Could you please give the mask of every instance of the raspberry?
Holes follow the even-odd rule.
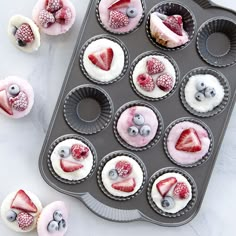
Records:
[[[159,76],[157,79],[156,83],[159,88],[165,92],[167,92],[171,91],[171,90],[173,87],[173,79],[170,75],[166,74],[162,74],[164,75]]]
[[[154,80],[153,79],[150,75],[146,74],[142,74],[137,77],[137,82],[141,89],[143,89],[145,91],[150,92],[154,90],[155,86]]]

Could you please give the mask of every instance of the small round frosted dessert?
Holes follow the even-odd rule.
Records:
[[[106,190],[112,195],[118,197],[127,197],[132,195],[136,193],[141,187],[143,182],[143,178],[144,178],[143,172],[139,164],[134,159],[124,155],[120,156],[118,156],[108,161],[105,165],[102,171],[101,176],[102,182]]]
[[[200,125],[189,121],[185,121],[178,123],[172,127],[167,138],[167,147],[170,157],[177,163],[183,165],[188,165],[193,164],[197,162],[207,155],[211,142],[211,140],[208,134],[207,130]]]
[[[157,12],[153,12],[150,16],[150,33],[157,43],[168,48],[174,48],[183,45],[189,41],[189,37],[187,32],[184,30],[182,16],[180,15],[174,15],[168,16],[161,14]]]
[[[192,188],[190,184],[186,178],[182,175],[178,173],[166,173],[157,178],[154,182],[151,191],[151,195],[152,199],[158,208],[162,210],[164,212],[174,214],[184,209],[192,198]]]
[[[86,178],[90,173],[93,166],[93,155],[89,147],[84,143],[83,142],[76,139],[70,138],[72,139],[67,139],[59,143],[54,149],[52,153],[50,158],[52,166],[57,175],[64,179],[69,180],[80,180]]]
[[[83,56],[83,65],[86,72],[92,80],[103,83],[108,83],[120,76],[123,70],[125,62],[125,56],[124,52],[122,48],[118,43],[106,38],[102,38],[94,41],[89,44],[85,50]]]
[[[185,98],[188,105],[198,112],[203,113],[211,111],[219,105],[220,105],[222,101],[224,98],[225,93],[224,92],[224,88],[220,83],[218,79],[214,76],[209,74],[200,74],[198,75],[194,75],[190,77],[185,87],[184,92]]]
[[[128,145],[138,148],[143,147],[149,144],[155,137],[158,129],[159,123],[156,115],[153,110],[145,106],[135,106],[128,108],[122,112],[117,122],[117,128],[116,128],[119,135]]]
[[[37,228],[38,236],[51,236],[49,235],[58,236],[64,236],[66,233],[68,226],[68,211],[66,206],[64,202],[60,201],[57,201],[50,204],[45,207],[44,208],[41,213],[37,223]]]
[[[17,191],[9,194],[3,201],[1,207],[1,217],[6,226],[15,231],[18,232],[24,233],[25,232],[29,232],[36,228],[37,221],[42,209],[42,205],[37,196],[30,192],[25,190],[21,189]]]
[[[38,0],[38,1],[35,6],[32,13],[32,17],[34,21],[38,26],[43,33],[50,35],[59,35],[65,33],[71,28],[75,21],[76,15],[75,7],[74,6],[71,2],[70,0]]]
[[[141,0],[101,0],[99,4],[98,10],[100,19],[102,24],[104,28],[113,33],[124,34],[124,33],[128,33],[134,30],[141,22],[141,21],[143,14],[144,9],[143,8]]]
[[[173,65],[166,57],[159,55],[150,55],[141,59],[135,66],[132,76],[132,82],[136,89],[138,93],[148,98],[155,99],[163,97],[170,93],[174,87],[176,82],[176,73],[175,69]]]
[[[9,117],[17,119],[17,118],[21,118],[25,116],[31,111],[34,101],[34,94],[33,89],[29,83],[27,81],[16,76],[10,76],[1,81],[0,79],[0,113],[1,113]]]
[[[8,26],[8,35],[12,43],[19,49],[25,52],[31,53],[32,52],[37,51],[40,46],[40,36],[39,29],[35,23],[30,19],[24,16],[20,15],[15,15],[10,18]]]

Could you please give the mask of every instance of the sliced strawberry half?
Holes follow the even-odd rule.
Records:
[[[167,19],[164,20],[163,23],[165,25],[172,31],[178,35],[181,36],[183,35],[182,30],[182,16],[178,15],[174,15],[176,16],[168,16]]]
[[[177,183],[177,179],[174,177],[171,177],[167,178],[163,180],[162,180],[156,184],[156,187],[159,192],[163,198],[164,197],[165,197],[168,192],[169,192],[173,185]]]
[[[109,6],[108,9],[110,10],[114,10],[120,8],[128,7],[131,1],[132,0],[118,0],[116,1]]]
[[[61,159],[60,161],[60,165],[63,171],[66,172],[73,172],[78,170],[84,167],[82,164],[73,162],[71,161]]]
[[[113,188],[120,191],[125,192],[130,192],[134,191],[136,184],[135,179],[133,178],[131,178],[120,182],[114,183],[112,184],[112,188]]]
[[[91,62],[98,67],[103,70],[108,71],[110,70],[112,61],[114,56],[113,49],[111,48],[106,48],[104,49],[96,52],[89,55],[88,57]]]
[[[16,194],[11,204],[11,208],[19,210],[26,212],[36,213],[37,212],[37,208],[30,198],[25,192],[24,190],[19,190]]]
[[[185,130],[181,133],[181,134],[177,142],[175,147],[177,150],[189,152],[197,152],[202,150],[201,142],[195,129],[194,128],[190,128]]]
[[[8,101],[8,99],[6,90],[2,90],[1,92],[0,90],[0,109],[1,109],[7,113],[7,114],[12,115],[13,115],[12,107],[10,105]]]

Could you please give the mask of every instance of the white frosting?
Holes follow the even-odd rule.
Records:
[[[185,88],[185,97],[186,101],[189,105],[191,107],[195,110],[199,112],[206,112],[211,111],[217,106],[221,103],[224,97],[224,89],[217,78],[212,75],[208,74],[202,75],[195,75],[189,78],[189,80],[186,85]],[[211,87],[215,89],[216,93],[216,96],[211,98],[206,98],[202,101],[200,101],[200,102],[195,99],[195,95],[198,91],[196,87],[197,82],[204,82],[207,87]]]
[[[158,98],[162,97],[166,95],[171,91],[167,92],[166,92],[160,89],[156,84],[156,79],[161,75],[167,73],[173,78],[173,84],[175,84],[176,80],[176,75],[174,67],[169,60],[161,56],[150,55],[150,56],[145,57],[142,59],[137,63],[133,72],[133,82],[138,92],[142,94],[147,97],[154,98]],[[145,91],[142,89],[140,87],[137,82],[137,78],[140,74],[147,73],[147,71],[146,64],[148,59],[152,59],[150,58],[155,58],[162,62],[165,66],[165,70],[161,73],[160,73],[153,75],[152,76],[156,85],[154,90],[150,92]]]
[[[123,155],[124,156],[118,156],[112,159],[106,163],[102,171],[101,175],[103,184],[107,191],[111,194],[115,196],[122,197],[127,197],[134,194],[135,193],[139,190],[142,185],[143,179],[143,172],[139,164],[133,159],[127,156]],[[124,178],[119,177],[115,180],[111,180],[109,177],[109,171],[116,168],[115,167],[116,163],[120,161],[125,161],[129,162],[132,166],[132,171],[128,177]],[[112,184],[115,183],[123,181],[130,178],[134,178],[136,183],[136,185],[133,192],[123,192],[112,188]]]
[[[164,174],[155,180],[154,184],[153,184],[151,192],[151,196],[153,200],[157,206],[159,208],[163,211],[169,213],[176,213],[178,212],[187,206],[188,202],[191,200],[192,196],[192,187],[184,176],[178,173],[167,173],[165,174]],[[174,185],[172,187],[168,193],[167,196],[173,197],[175,201],[175,205],[174,208],[170,209],[166,209],[162,207],[161,202],[163,198],[160,194],[156,187],[156,184],[162,180],[163,180],[170,177],[174,177],[177,179],[177,183]],[[174,197],[173,192],[174,188],[178,182],[182,182],[186,184],[189,190],[189,197],[185,199],[178,199]]]
[[[76,160],[72,157],[71,153],[68,158],[62,158],[65,160],[71,161],[75,163],[83,164],[83,168],[80,169],[73,172],[64,172],[61,167],[60,162],[61,158],[58,154],[60,147],[62,147],[66,146],[70,148],[75,144],[80,144],[85,146],[89,148],[86,144],[76,139],[68,139],[59,143],[52,152],[51,159],[52,166],[55,172],[62,178],[69,180],[80,180],[86,177],[90,172],[92,168],[93,164],[93,156],[90,149],[88,156],[87,157],[87,158],[80,160]]]
[[[5,224],[11,229],[17,232],[29,232],[33,230],[36,227],[37,221],[38,218],[42,209],[42,205],[37,196],[34,194],[28,191],[24,190],[26,194],[30,197],[31,201],[34,203],[37,208],[38,211],[35,213],[28,213],[34,217],[34,221],[32,225],[26,230],[22,230],[18,225],[17,221],[11,222],[7,220],[6,216],[8,211],[11,210],[11,205],[12,202],[15,196],[18,191],[10,193],[4,200],[2,203],[1,208],[1,217]],[[18,214],[19,213],[23,211],[21,211],[16,209],[12,209],[12,210]]]
[[[108,39],[104,38],[103,39],[99,39],[89,44],[84,53],[83,61],[84,63],[84,67],[87,72],[89,76],[98,81],[103,82],[108,82],[118,77],[121,73],[124,67],[125,60],[125,56],[123,50],[119,44]],[[105,49],[106,48],[112,48],[113,52],[113,59],[112,61],[110,70],[108,71],[103,70],[98,67],[91,62],[88,57],[91,54],[98,51]]]

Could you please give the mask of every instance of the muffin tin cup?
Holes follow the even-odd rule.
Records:
[[[92,38],[87,41],[82,47],[80,52],[79,61],[80,67],[82,71],[86,78],[87,78],[94,83],[102,85],[106,85],[111,84],[118,81],[122,79],[127,71],[129,66],[129,55],[128,50],[122,41],[116,38],[109,35],[103,34],[105,35],[99,35]],[[102,81],[99,81],[90,76],[84,66],[84,64],[83,60],[85,51],[89,45],[99,39],[107,39],[113,41],[113,42],[118,44],[122,49],[124,53],[124,65],[123,69],[120,74],[120,75],[115,78],[111,80],[106,82]]]
[[[97,0],[96,7],[96,17],[98,22],[103,29],[110,33],[114,35],[126,35],[131,33],[137,30],[141,25],[142,24],[145,17],[145,13],[146,7],[145,2],[144,0],[140,0],[142,5],[143,11],[142,16],[139,21],[136,27],[129,31],[121,33],[119,32],[115,32],[111,31],[108,29],[106,27],[103,23],[100,17],[99,10],[99,5],[101,1],[102,0]]]
[[[64,117],[68,125],[75,131],[82,134],[93,134],[97,133],[101,131],[107,127],[111,121],[114,111],[112,100],[106,91],[94,85],[81,85],[72,90],[65,98],[64,107]],[[86,120],[81,118],[77,111],[79,105],[81,101],[86,99],[92,99],[98,103],[101,111],[95,119],[91,121]]]
[[[66,134],[68,135],[64,135],[56,139],[50,146],[48,152],[47,158],[47,162],[48,168],[51,173],[55,179],[66,184],[72,185],[79,184],[85,181],[93,175],[97,162],[97,154],[95,149],[91,142],[89,141],[85,138],[81,136],[73,134]],[[69,139],[75,139],[82,142],[88,146],[93,156],[93,165],[91,169],[89,174],[84,178],[79,180],[68,180],[61,177],[54,171],[51,161],[51,156],[55,148],[59,143]]]
[[[155,46],[163,50],[170,51],[174,51],[182,49],[188,46],[191,42],[194,36],[196,27],[196,20],[194,15],[191,10],[180,2],[164,1],[158,4],[152,8],[148,14],[146,21],[146,33],[148,38],[154,46]],[[151,36],[150,29],[150,15],[155,12],[158,12],[162,14],[168,15],[175,15],[177,14],[182,16],[183,20],[183,26],[184,30],[188,33],[189,39],[189,41],[182,45],[178,46],[174,48],[169,48],[162,45],[156,42],[156,40]]]
[[[98,167],[97,176],[97,181],[100,188],[103,193],[110,198],[117,201],[125,201],[130,200],[134,198],[142,192],[147,179],[147,171],[145,166],[142,160],[136,155],[128,151],[124,151],[120,150],[121,151],[115,151],[105,156],[101,161]],[[101,175],[102,173],[102,171],[107,162],[114,158],[118,157],[119,156],[127,156],[133,159],[138,163],[142,170],[143,174],[143,179],[141,187],[132,195],[125,197],[115,196],[108,192],[104,185],[103,184]]]
[[[218,67],[226,67],[232,65],[236,63],[236,22],[229,18],[225,17],[219,17],[215,18],[212,18],[205,22],[200,28],[197,35],[197,49],[199,54],[204,61],[213,66]],[[228,38],[229,42],[229,48],[221,55],[216,55],[210,51],[207,45],[207,42],[210,36],[211,36],[215,33],[219,33],[224,35]],[[214,46],[217,48],[221,46],[221,44],[217,43],[217,40]]]
[[[221,72],[209,68],[201,67],[199,68],[194,69],[185,75],[181,83],[180,88],[180,96],[182,104],[183,104],[187,111],[194,115],[202,118],[211,117],[219,114],[224,111],[230,99],[231,94],[229,82]],[[191,77],[197,75],[202,75],[200,74],[206,75],[204,74],[209,74],[217,78],[221,85],[223,86],[224,90],[224,95],[223,99],[219,105],[215,107],[212,111],[204,112],[199,112],[197,111],[188,104],[185,97],[185,87]]]
[[[181,169],[172,167],[168,167],[160,170],[153,174],[150,179],[149,182],[147,189],[147,198],[149,203],[153,210],[157,212],[159,214],[165,217],[174,218],[182,216],[192,209],[196,203],[197,199],[198,192],[197,190],[197,186],[192,176],[185,171]],[[182,175],[187,179],[190,184],[192,188],[192,198],[187,205],[187,206],[178,212],[176,213],[169,213],[165,212],[158,207],[153,200],[151,195],[152,187],[156,179],[165,174],[167,173],[177,173]]]
[[[170,161],[179,166],[184,167],[190,168],[192,167],[196,167],[204,163],[211,157],[213,150],[214,144],[214,140],[213,135],[210,129],[206,124],[199,120],[193,118],[183,117],[185,118],[180,118],[172,122],[166,129],[164,136],[164,143],[163,141],[164,150],[167,156],[170,160]],[[194,123],[201,126],[207,131],[209,139],[210,139],[210,143],[208,151],[201,159],[194,163],[188,164],[182,164],[173,159],[168,150],[167,144],[167,140],[170,132],[172,128],[176,125],[185,121]]]
[[[158,51],[148,51],[150,52],[146,52],[138,56],[133,62],[131,66],[130,73],[129,77],[131,85],[136,94],[142,98],[149,101],[160,101],[168,98],[172,95],[173,95],[177,88],[180,78],[180,73],[179,68],[175,60],[171,57],[165,54],[157,52]],[[147,57],[149,56],[162,56],[170,62],[173,66],[175,70],[176,75],[176,79],[175,84],[171,91],[163,97],[153,98],[146,96],[137,90],[136,86],[134,85],[133,78],[133,73],[136,66],[143,58]]]
[[[121,145],[126,148],[133,151],[144,151],[153,147],[158,143],[161,138],[162,133],[164,128],[164,123],[161,115],[159,111],[152,105],[144,101],[138,101],[140,100],[136,101],[129,102],[120,107],[117,112],[116,112],[113,126],[113,130],[116,138]],[[143,106],[151,109],[156,115],[158,122],[158,128],[155,136],[146,146],[142,147],[134,147],[126,143],[119,134],[117,128],[117,123],[122,113],[127,109],[134,106]]]

